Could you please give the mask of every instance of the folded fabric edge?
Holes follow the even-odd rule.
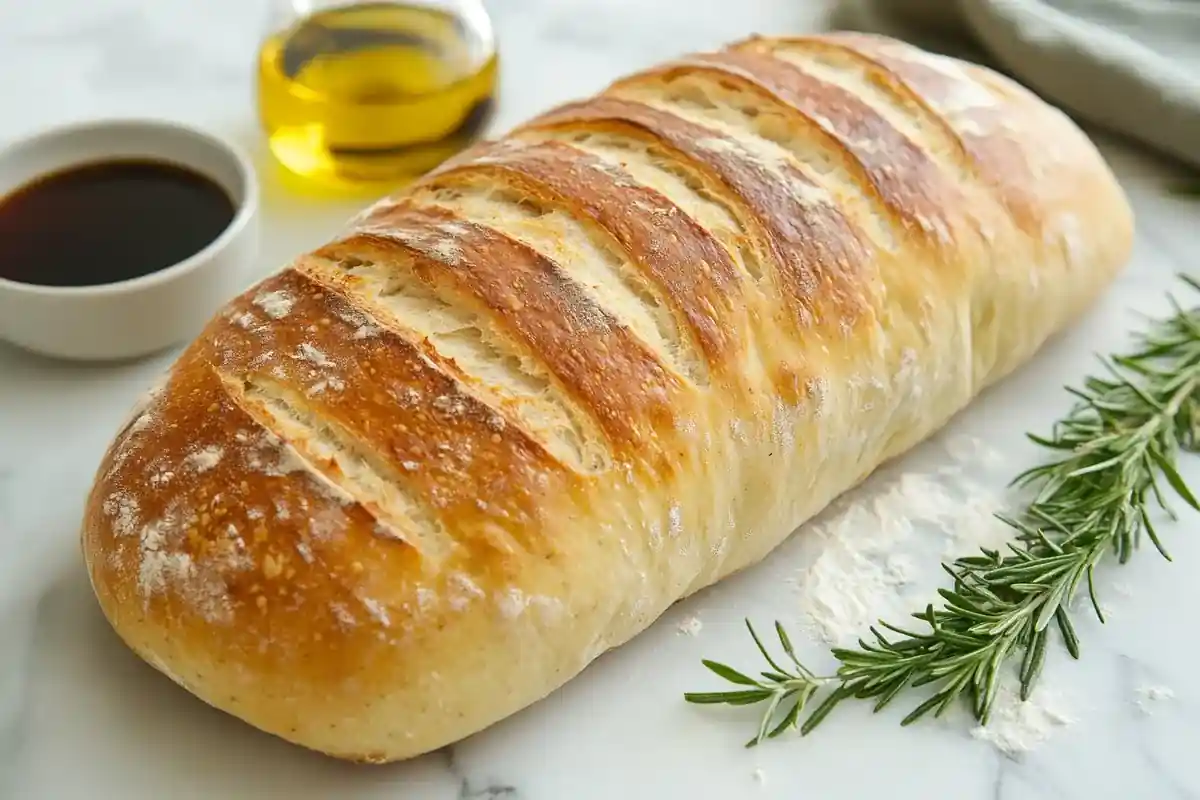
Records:
[[[1098,128],[1200,170],[1200,91],[1191,104],[1185,87],[1174,85],[1171,70],[1158,70],[1152,77],[1137,68],[1156,55],[1124,36],[1036,1],[1014,0],[840,0],[827,16],[830,28],[886,34],[934,51],[984,64],[1014,79],[1086,126]],[[1113,54],[1125,54],[1115,60]]]
[[[1194,168],[1200,168],[1200,87],[1188,87],[1186,78],[1140,43],[1088,21],[1073,17],[1043,3],[1005,2],[994,3],[962,2],[963,17],[976,39],[1001,69],[1069,114],[1115,132],[1182,161]]]

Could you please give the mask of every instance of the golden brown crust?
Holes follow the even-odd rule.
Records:
[[[1040,234],[1041,209],[1035,190],[1037,177],[1030,168],[1030,152],[1011,136],[1011,109],[1007,103],[990,102],[966,81],[972,79],[986,81],[991,74],[969,65],[932,55],[900,42],[866,34],[839,33],[834,35],[777,40],[820,49],[836,49],[866,63],[873,72],[873,77],[891,91],[899,93],[923,109],[927,118],[952,136],[970,168],[997,192],[1017,225],[1032,234]],[[757,48],[758,39],[741,45],[747,48]]]
[[[531,130],[571,126],[595,130],[600,123],[669,148],[725,186],[731,201],[743,207],[745,215],[754,221],[767,245],[768,258],[778,267],[778,290],[790,301],[802,326],[826,318],[852,320],[860,309],[853,286],[856,272],[867,257],[866,246],[856,229],[833,204],[804,202],[804,191],[820,191],[810,178],[793,165],[784,163],[774,171],[740,148],[738,142],[718,130],[707,128],[640,103],[605,96],[562,106],[532,120],[522,129]]]
[[[829,137],[836,150],[848,157],[859,167],[861,178],[907,231],[920,238],[932,249],[949,248],[954,222],[950,210],[962,202],[928,154],[896,130],[889,122],[850,92],[810,76],[785,61],[748,51],[731,50],[717,53],[703,53],[644,73],[635,80],[657,79],[669,82],[682,75],[710,74],[714,80],[728,82],[742,89],[760,92],[772,102],[783,105],[802,118],[801,124],[813,126]]]
[[[386,258],[389,251],[402,250],[410,257],[413,273],[430,288],[450,292],[477,307],[517,340],[556,376],[565,390],[595,419],[615,453],[626,455],[638,452],[655,439],[654,431],[673,424],[672,396],[682,389],[679,381],[605,309],[599,308],[563,270],[544,255],[485,226],[464,221],[443,209],[401,203],[380,209],[360,220],[352,236],[317,251],[317,255],[335,257],[341,252],[364,253]],[[449,261],[422,245],[422,236],[444,224],[452,225],[456,250]]]
[[[517,549],[542,554],[549,545],[537,539],[540,493],[547,490],[560,490],[568,476],[502,410],[485,406],[437,364],[438,354],[377,324],[370,336],[354,338],[363,325],[345,294],[349,280],[338,286],[340,276],[323,271],[318,282],[312,276],[290,269],[265,285],[268,291],[281,291],[296,299],[291,313],[298,320],[315,321],[315,325],[275,325],[261,332],[250,351],[261,355],[223,362],[221,372],[248,384],[274,385],[302,395],[308,413],[322,418],[352,442],[352,447],[388,469],[388,479],[416,499],[469,556],[494,551],[510,553]],[[294,356],[271,359],[269,369],[260,357],[264,351]],[[313,392],[323,381],[328,388]]]
[[[249,391],[264,386],[271,398],[302,399],[307,413],[318,417],[358,452],[387,467],[389,479],[422,503],[452,539],[442,557],[458,564],[490,558],[500,565],[515,552],[549,557],[555,545],[543,537],[544,493],[571,492],[572,477],[507,417],[480,403],[433,361],[437,357],[366,317],[338,292],[345,289],[288,269],[235,300],[181,359],[171,381],[120,440],[100,468],[111,494],[93,496],[93,504],[135,498],[141,520],[166,520],[182,532],[182,550],[198,573],[226,558],[245,562],[226,588],[235,609],[249,601],[242,590],[300,569],[320,561],[336,579],[354,574],[353,562],[335,564],[354,551],[391,561],[401,575],[436,580],[418,543],[405,541],[409,531],[392,527],[372,499],[347,488],[340,462],[304,445],[273,421]],[[254,316],[253,296],[284,296],[291,305],[288,321],[271,323]],[[133,544],[116,548],[130,563],[109,560],[106,568],[137,567]],[[326,534],[358,536],[352,548]],[[405,593],[401,579],[393,587],[400,596],[412,595],[417,586]],[[185,481],[189,491],[183,496],[176,488]]]
[[[346,759],[376,762],[406,758],[458,740],[537,701],[576,675],[603,651],[633,638],[676,601],[764,558],[797,527],[881,464],[934,433],[984,388],[1013,370],[1092,303],[1126,261],[1133,218],[1119,186],[1091,143],[1063,116],[999,75],[874,36],[845,35],[745,41],[626,77],[595,97],[549,111],[500,141],[477,146],[352,220],[342,235],[231,300],[120,430],[98,470],[82,529],[83,551],[101,609],[132,650],[203,700],[292,742]]]
[[[511,140],[479,146],[459,160],[432,172],[414,191],[429,186],[497,182],[515,187],[528,196],[568,208],[575,217],[594,221],[653,282],[669,301],[674,311],[685,319],[690,332],[706,356],[710,370],[736,369],[744,344],[738,340],[742,287],[739,271],[722,245],[706,230],[656,190],[637,184],[620,168],[567,144],[556,142],[529,144]]]

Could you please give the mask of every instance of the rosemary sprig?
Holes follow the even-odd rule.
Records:
[[[747,619],[747,627],[758,649],[772,670],[760,672],[762,679],[751,678],[726,665],[709,660],[701,661],[708,669],[731,683],[747,688],[725,692],[689,693],[685,696],[689,702],[700,704],[751,705],[767,701],[767,707],[762,717],[756,737],[749,744],[755,744],[766,738],[773,738],[795,726],[809,699],[829,679],[817,677],[801,664],[795,654],[789,638],[781,623],[776,622],[775,629],[783,650],[793,666],[794,670],[780,666],[772,657]],[[770,727],[779,706],[789,703],[791,707],[780,722]]]
[[[931,713],[938,717],[962,697],[968,700],[975,719],[986,725],[996,696],[1002,667],[1018,658],[1021,697],[1028,699],[1041,673],[1051,626],[1057,629],[1070,656],[1080,658],[1080,643],[1068,609],[1079,588],[1085,585],[1094,613],[1104,622],[1094,580],[1095,567],[1110,553],[1123,565],[1146,537],[1164,558],[1171,560],[1153,523],[1155,505],[1173,519],[1167,488],[1198,511],[1200,505],[1176,469],[1178,453],[1200,448],[1200,307],[1186,310],[1174,303],[1174,313],[1139,335],[1135,351],[1100,360],[1105,371],[1068,390],[1078,401],[1048,436],[1028,435],[1032,441],[1055,454],[1050,461],[1019,474],[1012,483],[1034,491],[1033,498],[1018,517],[1000,517],[1016,534],[1004,550],[985,549],[942,566],[953,580],[953,588],[939,590],[941,602],[912,615],[928,629],[917,632],[885,622],[871,628],[872,641],[859,640],[858,648],[836,648],[831,652],[839,664],[834,676],[818,677],[799,663],[782,624],[774,626],[782,648],[796,669],[784,670],[770,655],[747,620],[753,640],[771,668],[757,680],[718,662],[704,661],[709,670],[740,687],[733,691],[684,694],[687,702],[738,705],[767,704],[752,746],[795,727],[807,735],[844,699],[871,699],[877,712],[905,690],[929,685],[935,692],[902,719],[905,726]],[[800,723],[809,703],[822,690],[829,690],[819,705]],[[1184,277],[1189,287],[1200,291],[1200,282]]]

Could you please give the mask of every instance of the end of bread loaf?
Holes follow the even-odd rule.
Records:
[[[653,623],[672,603],[762,559],[790,533],[881,464],[915,446],[1087,309],[1128,259],[1133,218],[1121,189],[1094,146],[1067,117],[998,74],[878,36],[837,35],[752,39],[626,76],[595,97],[552,109],[498,141],[481,144],[357,216],[339,236],[228,302],[124,425],[100,464],[82,528],[83,553],[102,612],[133,651],[198,698],[268,733],[338,758],[379,763],[408,758],[462,739],[538,701]]]

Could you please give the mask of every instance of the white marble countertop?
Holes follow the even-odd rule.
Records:
[[[962,714],[904,729],[896,724],[910,703],[872,718],[867,707],[844,708],[809,739],[793,737],[745,751],[753,714],[688,706],[680,693],[716,686],[698,664],[702,656],[754,665],[741,618],[780,619],[802,632],[808,608],[795,587],[798,571],[824,555],[821,536],[797,536],[762,565],[673,609],[653,628],[538,705],[456,746],[410,763],[373,769],[339,764],[280,743],[201,705],[131,656],[108,630],[91,597],[77,554],[76,532],[84,495],[102,451],[130,402],[174,354],[118,366],[76,366],[46,361],[0,346],[0,797],[39,800],[86,798],[343,798],[595,800],[614,798],[1047,798],[1200,798],[1200,693],[1191,679],[1200,649],[1187,618],[1200,604],[1200,519],[1191,516],[1163,531],[1176,562],[1143,551],[1129,566],[1103,569],[1099,583],[1111,616],[1107,626],[1079,614],[1084,659],[1074,663],[1053,650],[1039,697],[1053,711],[1048,738],[1025,751],[1003,753]],[[264,190],[265,238],[259,273],[320,242],[362,202],[324,202],[287,193],[262,148],[251,104],[252,62],[264,4],[247,0],[48,0],[0,5],[0,143],[52,123],[99,115],[148,114],[198,122],[250,148],[258,158]],[[980,400],[945,433],[854,492],[850,505],[868,503],[900,475],[932,475],[952,464],[965,435],[999,456],[999,466],[966,461],[969,479],[997,493],[1032,453],[1019,434],[1044,430],[1067,403],[1059,387],[1093,368],[1092,353],[1118,347],[1139,311],[1161,310],[1174,273],[1191,269],[1200,202],[1171,197],[1161,189],[1173,168],[1105,140],[1103,146],[1134,201],[1140,225],[1135,261],[1096,310],[1021,372]],[[755,31],[804,31],[818,24],[824,4],[789,0],[575,0],[493,0],[505,61],[499,130],[555,102],[589,93],[623,71]],[[874,596],[862,613],[893,613],[924,605],[938,578],[932,569],[897,591]],[[943,531],[917,516],[914,535],[896,545],[926,551],[922,561],[934,568]],[[825,646],[797,632],[803,655],[822,669],[830,665]],[[1183,472],[1200,486],[1200,463],[1189,463]],[[892,504],[884,516],[910,513]]]

